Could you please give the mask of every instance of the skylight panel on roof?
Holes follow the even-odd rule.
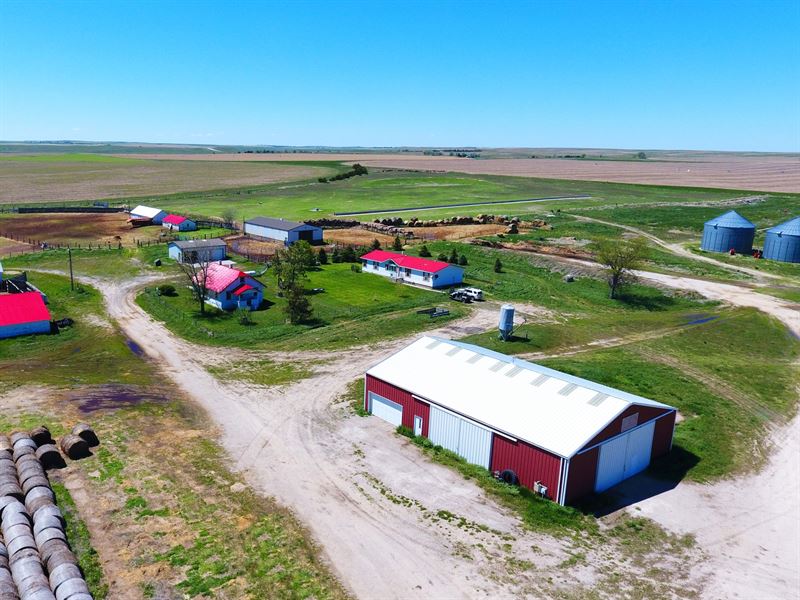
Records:
[[[588,404],[595,406],[599,406],[610,396],[607,394],[602,392],[598,392],[597,394],[588,401]]]
[[[578,385],[574,383],[569,383],[561,389],[558,393],[563,396],[567,396],[571,393],[576,389],[578,388]]]
[[[483,357],[483,355],[475,353],[474,353],[472,357],[469,358],[466,362],[470,364],[474,364],[481,360]]]
[[[523,367],[515,366],[505,374],[508,377],[513,377],[523,371]]]
[[[547,374],[541,374],[533,380],[531,381],[531,385],[538,386],[539,386],[550,378]]]
[[[497,372],[503,368],[507,363],[503,361],[497,361],[494,365],[490,367],[490,371]]]
[[[434,349],[439,346],[442,342],[439,340],[434,340],[434,341],[430,343],[425,347],[430,350]]]
[[[446,354],[448,356],[454,356],[459,353],[462,349],[463,348],[458,347],[454,347],[447,351]]]

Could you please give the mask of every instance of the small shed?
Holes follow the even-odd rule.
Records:
[[[360,257],[364,273],[371,273],[390,278],[395,281],[419,285],[436,289],[461,284],[463,280],[464,269],[460,266],[441,261],[407,255],[399,253],[380,250],[374,250]]]
[[[754,224],[734,211],[732,210],[705,222],[701,245],[701,250],[713,252],[728,252],[732,250],[740,254],[750,254],[752,251],[756,228]]]
[[[130,221],[137,221],[148,220],[155,224],[160,225],[167,215],[166,211],[156,208],[143,205],[139,205],[130,211]]]
[[[653,458],[666,454],[671,448],[676,410],[671,406],[470,344],[425,335],[366,371],[364,409],[395,426],[402,425],[470,462],[534,490],[560,504],[568,504],[589,493],[602,492],[646,469]]]
[[[796,217],[771,228],[767,230],[763,250],[763,258],[779,261],[793,263],[800,263],[800,217]]]
[[[171,231],[193,231],[197,230],[197,226],[195,222],[185,217],[172,214],[168,214],[162,221],[162,227],[169,229]]]
[[[0,338],[6,338],[43,333],[49,333],[51,329],[50,322],[51,318],[42,296],[39,292],[32,291],[22,293],[0,294]]]
[[[224,260],[226,257],[227,246],[224,240],[217,238],[204,240],[200,239],[195,240],[173,241],[168,244],[168,253],[170,258],[179,262],[188,262],[192,263],[201,262],[214,262]]]
[[[257,217],[244,222],[244,234],[260,238],[279,241],[287,245],[303,240],[313,244],[322,242],[323,232],[320,227],[282,219],[265,217]]]

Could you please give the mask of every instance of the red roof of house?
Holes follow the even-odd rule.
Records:
[[[237,296],[238,296],[250,290],[254,290],[253,286],[249,285],[250,284],[245,284],[235,290],[234,290],[233,294]]]
[[[400,267],[418,270],[425,272],[434,273],[442,270],[452,265],[448,263],[424,258],[415,257],[397,253],[380,250],[374,250],[360,257],[363,260],[369,260],[383,262],[390,260],[394,262]]]
[[[165,217],[162,221],[162,223],[170,224],[175,225],[179,225],[187,220],[185,217],[177,215],[171,214]]]
[[[24,293],[0,295],[0,326],[17,325],[19,324],[50,320],[50,314],[44,303],[42,296],[39,292],[24,292]]]
[[[245,273],[237,269],[233,269],[229,267],[216,263],[210,263],[207,269],[207,277],[205,285],[206,289],[216,292],[220,292],[224,290],[241,277],[246,277]]]

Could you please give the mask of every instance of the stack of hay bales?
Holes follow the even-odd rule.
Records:
[[[0,434],[0,552],[0,600],[92,600],[91,594],[78,566],[78,562],[67,542],[64,517],[55,503],[55,498],[44,465],[63,466],[64,462],[57,450],[47,427],[38,427],[30,433],[14,432],[9,438]]]

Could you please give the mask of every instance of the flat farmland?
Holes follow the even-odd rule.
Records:
[[[173,161],[85,154],[54,154],[50,155],[16,155],[0,156],[0,204],[12,204],[122,198],[179,192],[236,188],[307,179],[335,173],[338,169],[335,163],[325,165],[302,163],[267,163],[254,161],[201,163],[185,160]]]
[[[128,215],[124,213],[85,214],[81,213],[45,213],[41,214],[0,214],[0,236],[22,240],[31,239],[41,241],[67,243],[95,242],[100,243],[111,242],[115,244],[120,241],[126,246],[134,245],[134,240],[155,240],[166,231],[163,227],[155,226],[132,228],[127,221]]]
[[[720,153],[674,152],[658,154],[659,158],[646,160],[582,159],[539,159],[521,158],[473,159],[443,156],[427,156],[409,153],[376,154],[372,153],[264,154],[172,154],[164,160],[190,160],[208,163],[250,161],[297,161],[300,155],[306,160],[358,162],[368,167],[384,167],[400,169],[572,180],[598,181],[781,192],[800,192],[800,156],[790,154]]]

